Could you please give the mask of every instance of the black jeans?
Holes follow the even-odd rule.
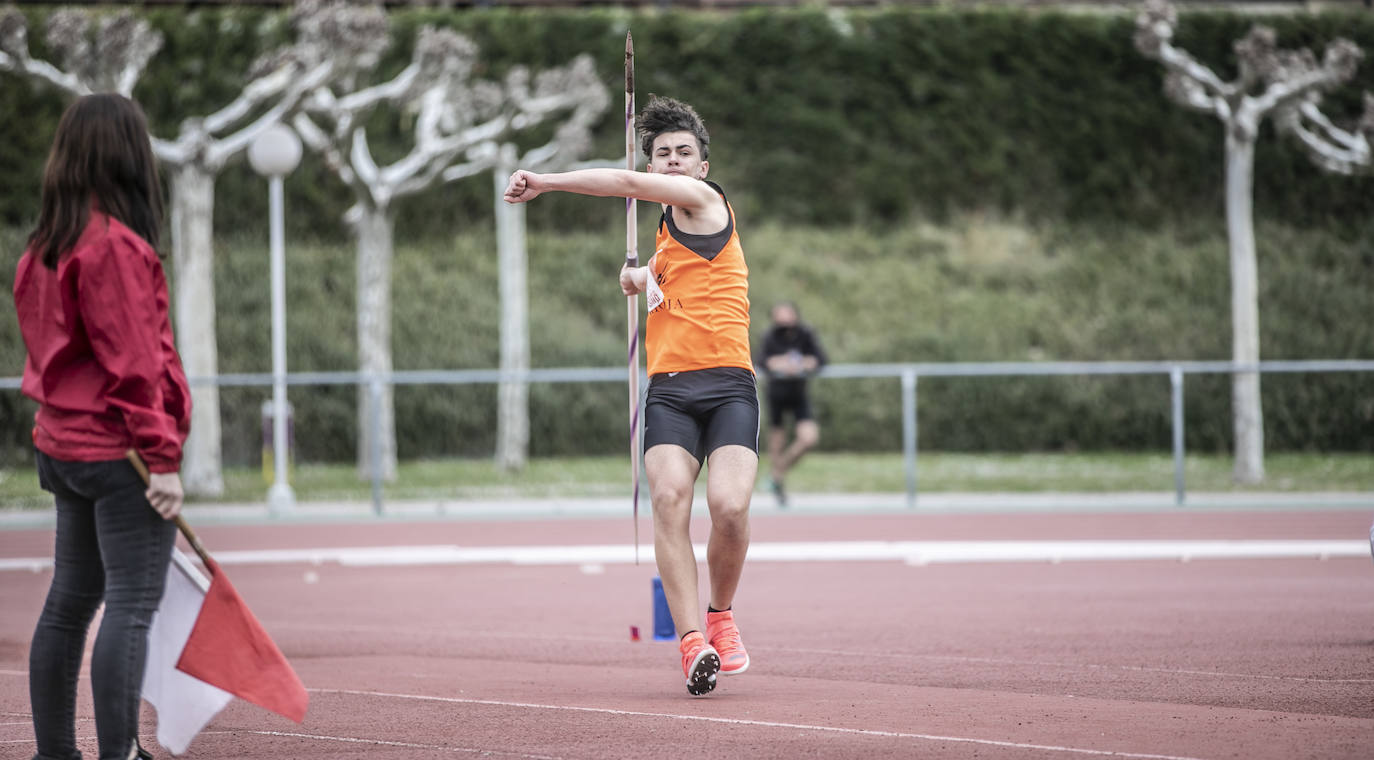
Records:
[[[30,655],[30,692],[38,760],[80,760],[75,740],[76,689],[88,627],[103,599],[105,610],[92,654],[91,677],[100,759],[125,760],[135,745],[149,625],[162,597],[176,525],[158,515],[145,497],[146,486],[128,461],[74,462],[56,460],[39,451],[36,462],[41,486],[55,495],[57,516],[53,580],[34,634]]]

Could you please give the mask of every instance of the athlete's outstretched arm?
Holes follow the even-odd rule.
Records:
[[[512,174],[503,198],[508,203],[528,202],[546,192],[559,191],[602,197],[628,197],[690,209],[700,208],[719,203],[719,195],[713,188],[702,181],[685,176],[605,168],[596,168],[544,174],[518,170]]]

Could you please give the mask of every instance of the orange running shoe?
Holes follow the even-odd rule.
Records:
[[[716,650],[705,642],[703,635],[698,631],[693,631],[685,636],[680,642],[680,650],[682,654],[682,665],[688,693],[695,696],[707,694],[715,688],[717,680],[717,674],[720,669],[720,658]]]
[[[733,614],[731,610],[707,613],[707,635],[710,643],[718,652],[721,662],[720,673],[727,675],[740,674],[748,669],[750,662],[748,654],[741,641],[738,629],[733,619]]]

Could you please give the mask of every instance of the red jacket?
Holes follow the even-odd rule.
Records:
[[[65,461],[100,461],[122,459],[129,448],[138,450],[152,472],[179,471],[183,444],[189,428],[191,404],[186,377],[174,344],[168,312],[168,289],[160,261],[149,244],[117,220],[93,209],[87,226],[74,248],[62,256],[55,272],[45,267],[35,251],[26,251],[19,263],[13,288],[18,320],[28,354],[22,384],[23,393],[39,402],[32,439],[39,451]]]

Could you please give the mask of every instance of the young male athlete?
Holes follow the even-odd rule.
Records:
[[[748,547],[750,499],[758,467],[759,409],[749,343],[748,274],[732,210],[720,186],[707,181],[709,136],[699,115],[687,103],[653,96],[637,122],[648,170],[592,169],[550,174],[515,171],[503,196],[510,203],[527,202],[548,191],[635,198],[664,206],[656,237],[656,250],[647,267],[623,268],[618,279],[626,296],[646,291],[649,304],[645,343],[650,380],[644,412],[644,462],[652,499],[656,562],[680,641],[681,662],[689,694],[700,695],[715,689],[717,673],[742,674],[751,663],[733,619],[732,606]],[[703,465],[707,467],[707,501],[712,521],[707,553],[710,588],[704,636],[701,628],[696,564],[689,532],[694,483]]]

